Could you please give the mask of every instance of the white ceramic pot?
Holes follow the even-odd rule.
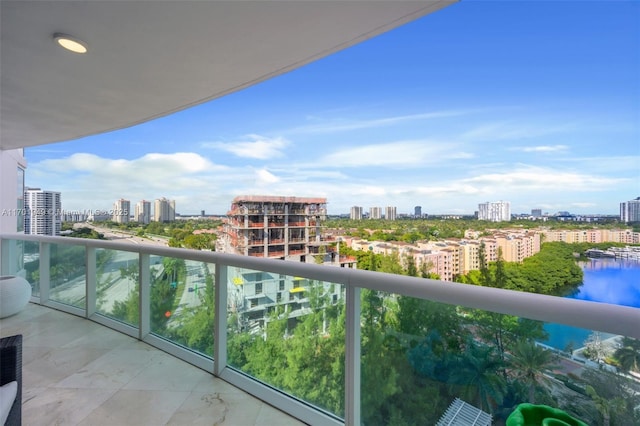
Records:
[[[17,276],[0,276],[0,318],[4,318],[15,314],[21,311],[26,306],[30,299],[31,295],[31,286],[24,278]]]

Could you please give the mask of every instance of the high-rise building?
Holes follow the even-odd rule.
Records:
[[[640,197],[636,197],[638,198],[632,200],[620,203],[620,221],[625,223],[634,222],[640,222]]]
[[[326,199],[276,196],[238,196],[233,201],[224,226],[224,233],[218,241],[218,250],[236,254],[313,263],[330,256],[325,251],[328,242],[321,239],[321,223],[326,217]],[[283,307],[289,321],[307,314],[311,308],[310,290],[326,296],[326,304],[337,304],[344,296],[344,291],[338,286],[306,279],[300,277],[252,271],[240,268],[229,268],[228,273],[228,302],[235,313],[236,326],[243,330],[254,332],[261,330],[270,319],[273,307],[276,303]]]
[[[370,213],[369,215],[370,219],[381,219],[382,217],[382,208],[380,207],[370,207]]]
[[[170,222],[175,221],[175,200],[169,200],[163,197],[163,198],[155,200],[154,205],[154,209],[153,220],[159,222]]]
[[[421,206],[415,206],[414,209],[414,217],[417,218],[421,218],[422,216],[422,210]]]
[[[363,208],[359,206],[352,206],[350,210],[350,219],[353,220],[361,220],[363,217]]]
[[[321,223],[326,217],[326,198],[285,197],[281,196],[239,196],[234,199],[225,224],[222,250],[226,252],[252,256],[314,262],[313,255],[321,254],[320,247],[327,246],[328,242],[321,240]]]
[[[135,208],[134,217],[134,221],[135,221],[141,224],[146,224],[150,223],[151,215],[151,203],[145,200],[141,200],[136,204]]]
[[[128,200],[120,199],[115,201],[113,208],[112,215],[112,221],[118,223],[128,223],[130,215],[130,201]]]
[[[385,209],[385,219],[388,220],[396,220],[397,218],[397,210],[395,206],[387,206]]]
[[[539,218],[542,217],[542,210],[540,209],[532,209],[531,212],[531,216],[535,218]]]
[[[494,222],[506,221],[510,221],[511,219],[510,203],[505,201],[499,201],[495,202],[488,202],[482,203],[478,205],[478,220],[486,220]]]
[[[24,196],[25,209],[24,226],[25,234],[48,235],[60,235],[62,222],[61,193],[52,191],[46,191],[39,188],[26,188]]]

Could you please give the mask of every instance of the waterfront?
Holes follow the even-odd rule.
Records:
[[[621,305],[640,308],[640,262],[609,258],[600,258],[596,259],[590,259],[580,265],[584,274],[583,283],[577,291],[565,297],[583,300]],[[544,343],[555,348],[563,350],[568,347],[575,349],[584,346],[584,342],[593,331],[556,324],[546,324],[545,329],[549,334],[549,338]],[[610,335],[602,334],[602,338],[610,337]]]

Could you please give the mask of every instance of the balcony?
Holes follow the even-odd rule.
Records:
[[[458,397],[500,419],[515,403],[528,401],[551,402],[566,410],[578,412],[589,424],[599,424],[597,405],[587,391],[589,385],[604,399],[613,388],[631,391],[613,417],[620,423],[632,417],[640,384],[632,374],[615,374],[615,368],[604,362],[625,337],[640,338],[640,309],[358,270],[224,254],[92,240],[0,234],[1,274],[13,274],[22,264],[33,285],[32,303],[25,312],[1,321],[2,334],[25,333],[25,414],[50,402],[46,389],[92,388],[104,401],[83,402],[88,395],[68,389],[69,405],[60,405],[60,418],[72,419],[79,406],[89,423],[118,423],[116,416],[129,415],[140,423],[187,423],[208,404],[215,410],[230,395],[236,398],[226,416],[230,424],[295,424],[294,420],[277,418],[270,405],[307,424],[430,424],[436,421]],[[268,278],[286,282],[305,279],[305,316],[289,315],[277,303],[269,317],[252,318],[243,306],[244,276],[261,282]],[[549,351],[534,343],[548,326],[559,328],[574,326],[602,338],[603,353],[598,362],[588,360],[581,345]],[[519,362],[528,351],[544,354],[548,362],[538,365],[527,378],[518,377]],[[126,405],[127,396],[139,391],[149,410]],[[68,356],[81,358],[53,369],[46,366]],[[250,412],[256,414],[247,423],[230,421]],[[42,347],[58,348],[50,357]],[[195,397],[199,392],[215,395],[211,398]],[[102,344],[114,349],[105,354]],[[109,380],[98,378],[106,370]]]
[[[299,421],[203,370],[131,337],[77,316],[30,303],[25,310],[18,315],[0,320],[0,337],[21,333],[24,337],[23,366],[24,385],[22,415],[24,425],[56,424],[101,424],[136,425],[185,424],[280,425],[303,425]]]

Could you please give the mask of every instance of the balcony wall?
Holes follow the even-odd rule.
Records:
[[[310,424],[434,424],[456,396],[500,419],[515,403],[533,400],[556,404],[597,424],[599,413],[595,399],[586,392],[588,383],[601,398],[618,389],[638,389],[631,374],[615,374],[615,369],[604,362],[626,337],[640,339],[640,309],[359,270],[207,252],[92,240],[0,234],[0,272],[4,275],[17,273],[16,265],[22,265],[33,286],[32,302],[78,315],[146,342],[211,373]],[[602,341],[602,363],[588,361],[578,347],[549,351],[534,341],[541,339],[548,325],[579,327]],[[522,360],[528,351],[547,359],[520,379]],[[622,421],[635,414],[621,409],[614,417]],[[627,399],[627,406],[634,404],[637,392]]]

